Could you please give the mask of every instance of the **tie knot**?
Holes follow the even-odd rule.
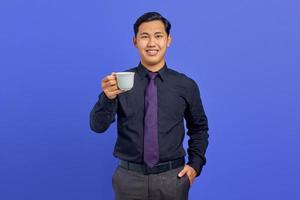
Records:
[[[158,74],[157,72],[148,72],[148,75],[151,80],[154,80]]]

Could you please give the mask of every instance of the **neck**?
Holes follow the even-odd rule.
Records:
[[[163,68],[165,64],[165,63],[164,59],[163,61],[157,64],[153,65],[145,64],[142,60],[141,62],[144,67],[148,70],[152,72],[156,72]]]

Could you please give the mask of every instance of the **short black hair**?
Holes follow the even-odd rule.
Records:
[[[164,25],[167,35],[169,35],[171,27],[171,23],[159,13],[157,12],[149,12],[145,13],[137,19],[135,23],[134,24],[134,34],[136,37],[138,30],[139,27],[142,23],[157,20],[161,21]]]

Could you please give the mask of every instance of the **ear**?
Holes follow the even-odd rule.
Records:
[[[136,48],[137,46],[137,41],[136,36],[133,36],[133,44]]]
[[[169,34],[167,41],[167,47],[169,47],[170,46],[172,41],[172,38]]]

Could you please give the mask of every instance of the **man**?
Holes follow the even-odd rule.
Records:
[[[138,66],[127,71],[135,72],[134,85],[131,90],[124,92],[118,89],[115,74],[109,75],[102,79],[102,88],[103,92],[99,95],[99,99],[93,108],[90,115],[90,126],[93,131],[100,133],[105,132],[117,116],[118,135],[113,155],[120,159],[119,165],[114,173],[112,180],[116,200],[188,200],[188,192],[196,177],[200,175],[203,166],[206,162],[205,153],[208,143],[208,128],[207,119],[202,104],[197,84],[185,75],[168,68],[165,59],[166,50],[171,44],[170,28],[171,30],[171,23],[157,12],[149,12],[138,18],[134,25],[134,33],[133,42],[140,55],[140,62]],[[183,141],[185,133],[184,124],[185,118],[189,136],[188,147],[188,160],[185,164],[185,151],[183,147]]]

